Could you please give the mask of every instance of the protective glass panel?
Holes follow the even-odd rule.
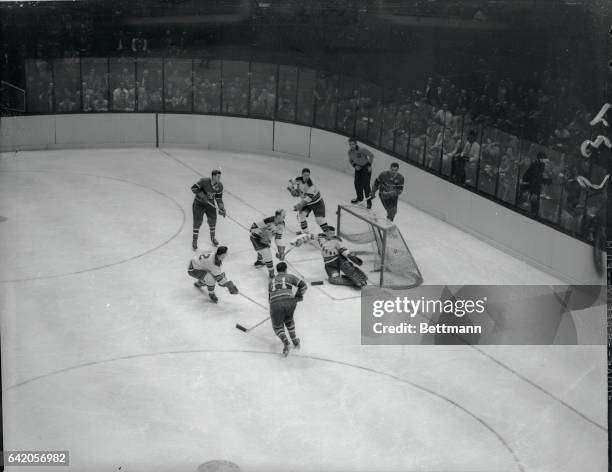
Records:
[[[410,122],[411,114],[408,105],[400,105],[397,112],[395,136],[394,152],[403,158],[407,158],[410,138]]]
[[[163,63],[161,58],[153,58],[149,59],[137,59],[137,107],[138,111],[160,112],[163,111]]]
[[[607,228],[607,190],[605,186],[601,189],[596,188],[604,182],[604,178],[608,174],[607,169],[599,165],[599,162],[591,165],[590,172],[585,175],[592,186],[586,190],[585,209],[584,219],[582,227],[582,235],[592,242],[599,246],[603,251],[605,242],[602,240],[598,241],[598,235],[601,235],[600,228]]]
[[[221,95],[221,61],[204,60],[194,62],[194,111],[198,113],[220,113]]]
[[[486,194],[496,196],[496,189],[499,184],[498,180],[499,176],[499,172],[504,146],[508,139],[508,136],[497,128],[485,127],[483,131],[481,146],[481,161],[478,179],[478,190]]]
[[[312,124],[313,120],[314,106],[314,89],[316,82],[316,71],[312,70],[313,69],[300,68],[298,72],[297,106],[297,122],[305,124]]]
[[[444,145],[445,124],[450,124],[450,120],[452,116],[449,111],[441,108],[432,107],[430,112],[425,117],[427,125],[425,140],[425,166],[437,172],[441,169],[442,163],[441,159]]]
[[[565,182],[565,156],[559,152],[551,149],[547,149],[544,161],[543,183],[540,195],[540,203],[539,216],[544,219],[552,223],[557,224],[560,219],[560,207],[563,189]]]
[[[450,177],[452,172],[453,157],[457,155],[461,149],[461,142],[464,119],[463,115],[453,114],[449,109],[443,110],[438,116],[438,120],[443,117],[444,123],[440,148],[442,161],[440,169],[440,173],[445,176]]]
[[[83,58],[81,63],[82,79],[83,111],[88,112],[104,112],[109,110],[108,58]]]
[[[521,156],[521,150],[522,142],[515,136],[509,135],[505,135],[507,139],[502,146],[499,170],[499,180],[497,188],[497,198],[509,204],[515,205],[518,197],[517,193],[518,189],[519,172]]]
[[[397,124],[398,115],[397,114],[397,106],[393,103],[389,103],[382,108],[382,116],[381,133],[380,146],[386,150],[392,152],[394,147],[395,131]]]
[[[116,111],[134,111],[135,107],[135,63],[134,59],[120,58],[111,58],[110,63],[109,85],[111,92],[111,110]]]
[[[432,107],[419,98],[411,107],[410,122],[410,139],[408,157],[409,160],[420,164],[424,164],[424,153],[428,127],[428,122],[432,112]]]
[[[66,113],[81,111],[81,95],[80,72],[80,62],[78,58],[66,58],[64,59],[57,59],[53,61],[53,66],[55,81],[55,106],[58,113]]]
[[[587,199],[587,191],[578,183],[578,176],[585,176],[589,174],[589,166],[586,160],[578,154],[573,157],[564,156],[564,168],[565,178],[563,182],[560,204],[560,218],[559,223],[562,228],[574,234],[583,236],[583,222],[586,222],[585,215]]]
[[[54,88],[52,67],[52,63],[39,59],[29,59],[25,61],[26,81],[26,99],[27,111],[30,113],[47,113],[54,111]]]
[[[547,148],[539,144],[524,139],[521,146],[521,157],[519,171],[519,192],[517,202],[518,207],[522,210],[534,216],[539,216],[542,199],[541,197],[544,190],[544,181],[548,175],[545,171],[545,162],[538,163],[538,155],[542,153],[546,154]]]
[[[276,101],[276,84],[277,66],[273,64],[251,63],[251,75],[250,110],[250,114],[253,116],[269,118],[273,118],[275,113]]]
[[[337,76],[330,76],[320,73],[315,85],[314,91],[314,95],[316,111],[315,124],[321,128],[330,129],[334,129],[337,111],[337,104],[339,92],[339,84],[340,78]]]
[[[355,80],[349,77],[343,76],[341,84],[340,93],[338,103],[338,109],[336,125],[336,130],[347,135],[354,135],[355,126],[356,112],[359,104],[360,96],[358,85]]]
[[[360,94],[356,114],[356,118],[355,133],[358,138],[364,141],[368,140],[370,135],[369,131],[371,126],[375,128],[380,127],[380,119],[378,115],[380,111],[378,107],[381,97],[381,92],[380,87],[370,83],[364,82],[360,82],[359,87]]]
[[[223,81],[222,100],[222,113],[247,116],[248,112],[249,78],[249,63],[240,61],[223,61],[222,68]]]
[[[193,96],[192,89],[192,60],[178,59],[164,59],[164,110],[167,112],[185,112],[192,111]]]
[[[477,184],[478,175],[480,167],[481,147],[482,130],[481,125],[470,121],[466,116],[464,119],[460,157],[455,160],[455,176],[457,183],[466,185],[466,186],[475,188]]]
[[[279,66],[279,78],[277,112],[278,120],[295,121],[296,117],[297,90],[298,72],[298,68],[290,66]]]

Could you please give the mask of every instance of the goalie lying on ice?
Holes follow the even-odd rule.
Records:
[[[351,254],[349,250],[341,245],[342,239],[335,235],[335,227],[327,226],[326,231],[318,236],[316,239],[320,247],[324,262],[325,270],[328,276],[328,280],[330,284],[341,285],[349,285],[359,287],[367,286],[367,276],[358,266],[362,265],[363,261],[355,255]],[[305,243],[309,240],[315,239],[315,235],[305,234],[294,239],[291,244],[297,247]]]

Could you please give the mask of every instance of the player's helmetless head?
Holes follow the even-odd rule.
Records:
[[[355,139],[351,138],[348,142],[349,142],[349,146],[351,150],[353,150],[358,149],[357,142]]]
[[[390,171],[392,175],[394,175],[398,172],[399,166],[397,163],[392,163],[390,167]]]
[[[284,221],[285,217],[285,211],[282,209],[277,209],[275,212],[275,221],[278,223],[280,223]]]
[[[217,169],[215,170],[213,170],[211,174],[211,179],[213,183],[216,183],[221,181],[221,171]]]
[[[306,168],[302,169],[302,174],[301,172],[302,180],[304,181],[308,180],[310,177],[310,169]]]
[[[278,273],[286,273],[287,269],[287,264],[284,262],[280,262],[276,265],[276,269]]]
[[[228,249],[226,246],[219,246],[216,251],[215,257],[216,255],[216,257],[220,262],[224,260],[227,255]]]
[[[330,239],[335,236],[335,228],[331,226],[327,226],[327,227],[324,233],[326,238],[329,239]]]

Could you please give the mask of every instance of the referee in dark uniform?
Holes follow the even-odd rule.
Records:
[[[354,179],[354,183],[356,194],[356,198],[350,202],[356,204],[363,201],[365,195],[368,210],[372,207],[371,198],[371,185],[370,185],[372,169],[372,164],[374,156],[372,152],[368,149],[359,147],[355,138],[349,139],[349,147],[348,155],[351,166],[355,169]]]

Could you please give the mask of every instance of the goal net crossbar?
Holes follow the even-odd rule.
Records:
[[[397,289],[411,288],[420,285],[423,281],[420,271],[400,231],[394,223],[372,211],[356,205],[339,205],[337,211],[337,230],[340,237],[356,246],[352,251],[361,256],[364,261],[362,268],[368,273],[370,279],[378,279],[378,284],[382,287]]]

